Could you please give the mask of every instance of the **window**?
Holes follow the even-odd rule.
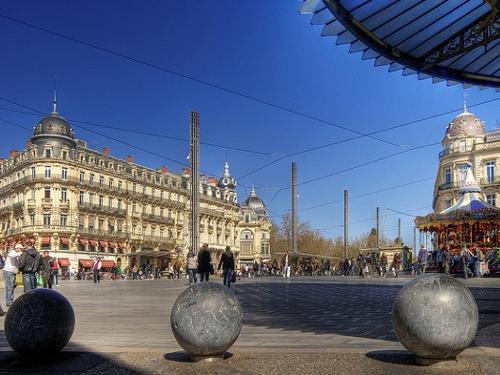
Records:
[[[49,199],[51,198],[51,188],[49,187],[45,187],[44,192],[44,198]]]
[[[163,240],[164,234],[164,230],[162,229],[160,229],[159,234],[160,239]]]
[[[50,166],[46,166],[45,169],[45,178],[50,178],[51,176],[51,168]]]
[[[60,225],[62,226],[66,226],[67,224],[67,215],[65,214],[61,214],[60,219]]]
[[[145,187],[143,187],[143,195],[145,196],[147,192],[147,188]]]
[[[112,189],[113,187],[113,183],[114,183],[113,179],[110,178],[109,181],[109,189]]]
[[[163,217],[164,215],[164,209],[162,206],[160,209],[160,217]]]
[[[51,158],[51,150],[49,149],[45,149],[45,157],[47,158]]]
[[[120,209],[122,208],[122,201],[123,200],[119,199],[118,200],[117,208]]]
[[[84,219],[85,218],[81,217],[79,219],[79,230],[83,230],[84,228]]]
[[[62,173],[61,175],[62,179],[66,180],[68,177],[68,172],[67,168],[62,168]]]
[[[117,224],[117,229],[118,233],[121,233],[122,231],[123,223],[122,221],[118,221]]]
[[[36,175],[36,169],[35,167],[31,167],[31,175],[32,179],[35,179]]]
[[[85,172],[80,172],[80,183],[84,183],[85,177]]]
[[[143,203],[142,209],[142,213],[145,214],[146,213],[146,209],[148,207],[144,204]]]
[[[47,226],[51,225],[51,217],[50,213],[44,213],[43,216],[43,223],[46,227]]]
[[[118,181],[118,191],[121,192],[122,190],[122,181]]]
[[[132,206],[132,212],[135,213],[136,211],[136,203],[133,203]]]
[[[65,161],[67,158],[67,151],[63,151],[62,153],[62,157]]]
[[[94,184],[94,174],[90,174],[89,180],[89,184],[92,185]]]
[[[104,197],[105,196],[101,195],[99,197],[99,208],[103,208],[103,203]]]
[[[115,230],[114,225],[110,223],[108,223],[108,233],[113,234]]]
[[[247,230],[246,230],[241,233],[241,239],[244,240],[253,240],[253,233],[251,231]]]
[[[466,140],[460,140],[459,145],[459,152],[465,152],[466,150]]]
[[[67,199],[67,190],[66,188],[62,188],[61,191],[61,199],[62,201],[66,201]]]
[[[445,184],[448,185],[450,185],[452,181],[452,172],[450,167],[446,167],[448,168],[445,168],[444,173]]]
[[[488,203],[492,205],[496,206],[496,194],[487,194],[486,197]]]
[[[82,204],[84,203],[84,192],[82,191],[80,191],[79,196],[79,203]]]
[[[250,221],[250,215],[249,214],[245,214],[245,223],[249,223]]]
[[[163,200],[164,196],[164,192],[162,190],[160,193],[160,200]]]
[[[34,200],[36,195],[34,194],[36,194],[36,190],[34,189],[32,189],[31,192],[31,199],[32,199]]]
[[[33,213],[31,214],[30,215],[30,222],[31,226],[34,226],[35,224],[35,214]]]
[[[445,202],[445,208],[448,208],[452,206],[452,200],[450,199],[446,199]]]
[[[101,188],[104,184],[104,176],[100,176],[99,179],[99,186],[101,186]]]
[[[490,161],[486,162],[486,173],[487,183],[493,183],[495,179],[495,162],[493,161]]]
[[[104,226],[104,219],[99,219],[98,222],[98,229],[101,230],[102,230],[102,229]]]
[[[94,195],[95,195],[94,193],[90,193],[89,196],[89,203],[92,204],[94,203]]]
[[[458,179],[459,185],[465,181],[466,174],[467,170],[467,166],[466,164],[462,164],[462,165],[457,166],[458,172]]]
[[[136,233],[136,225],[132,225],[132,234],[135,235]]]
[[[109,206],[109,208],[113,208],[113,198],[111,197],[110,196],[108,200]]]

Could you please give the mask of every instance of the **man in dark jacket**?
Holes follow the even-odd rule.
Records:
[[[37,280],[36,275],[40,268],[41,260],[41,256],[39,252],[33,247],[33,241],[28,241],[24,250],[19,259],[19,271],[22,272],[22,276],[24,288],[24,293],[37,288]]]
[[[219,271],[222,265],[223,271],[223,284],[228,287],[230,288],[231,281],[235,266],[234,258],[229,246],[226,246],[225,251],[222,255],[219,264],[218,269]]]
[[[198,272],[200,275],[200,280],[201,282],[205,281],[209,281],[209,277],[211,270],[211,257],[210,252],[208,248],[208,244],[204,243],[198,255]]]
[[[52,289],[51,271],[51,265],[52,259],[49,255],[49,251],[44,251],[42,257],[40,265],[40,272],[42,276],[43,280],[43,287]]]

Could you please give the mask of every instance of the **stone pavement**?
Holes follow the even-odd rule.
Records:
[[[449,373],[453,369],[424,368],[412,366],[412,359],[398,342],[392,329],[391,318],[392,302],[400,287],[411,279],[364,279],[335,277],[337,278],[302,278],[287,280],[275,278],[246,279],[236,283],[233,289],[241,301],[244,312],[244,324],[240,337],[231,350],[234,355],[221,363],[205,364],[187,363],[170,330],[169,321],[170,310],[177,296],[186,286],[185,280],[106,281],[99,285],[88,282],[65,282],[58,290],[70,300],[76,310],[76,329],[70,344],[57,360],[45,363],[24,360],[11,353],[2,331],[0,337],[0,373],[11,372],[26,373],[30,372],[73,373],[187,373],[236,373],[240,374],[281,373]],[[478,303],[480,312],[480,328],[472,347],[466,350],[451,372],[474,374],[500,373],[500,279],[475,279],[466,281]]]

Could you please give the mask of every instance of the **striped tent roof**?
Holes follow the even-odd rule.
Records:
[[[496,0],[322,0],[304,0],[299,11],[304,14],[312,14],[311,24],[323,26],[321,36],[335,37],[337,45],[350,45],[350,53],[362,52],[362,59],[373,59],[375,67],[387,65],[389,72],[402,71],[404,76],[417,74],[418,79],[432,78],[434,83],[444,81],[449,85],[461,83],[466,87],[475,85],[481,88],[490,87],[500,90],[500,1]]]
[[[448,208],[441,212],[441,214],[447,214],[458,210],[465,211],[469,211],[471,212],[486,209],[498,210],[496,207],[488,203],[481,199],[478,192],[469,192],[462,195],[458,201],[452,206]]]

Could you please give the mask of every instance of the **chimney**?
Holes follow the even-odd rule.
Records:
[[[14,158],[18,156],[19,154],[20,153],[16,150],[12,150],[9,152],[9,156],[12,158]]]
[[[26,150],[28,150],[32,148],[33,146],[32,142],[30,141],[32,140],[28,140],[26,143]]]
[[[108,156],[110,151],[110,148],[108,147],[103,147],[102,152],[102,153],[104,156]]]
[[[185,177],[189,177],[191,173],[191,169],[187,167],[186,167],[182,169],[182,175]]]
[[[133,163],[134,161],[134,157],[132,155],[128,155],[127,158],[127,162],[129,163]]]
[[[209,177],[208,182],[208,184],[212,186],[216,186],[218,182],[218,179],[217,178],[212,176],[213,177]]]
[[[162,166],[160,169],[160,173],[161,173],[163,174],[168,172],[168,170],[167,166]]]

